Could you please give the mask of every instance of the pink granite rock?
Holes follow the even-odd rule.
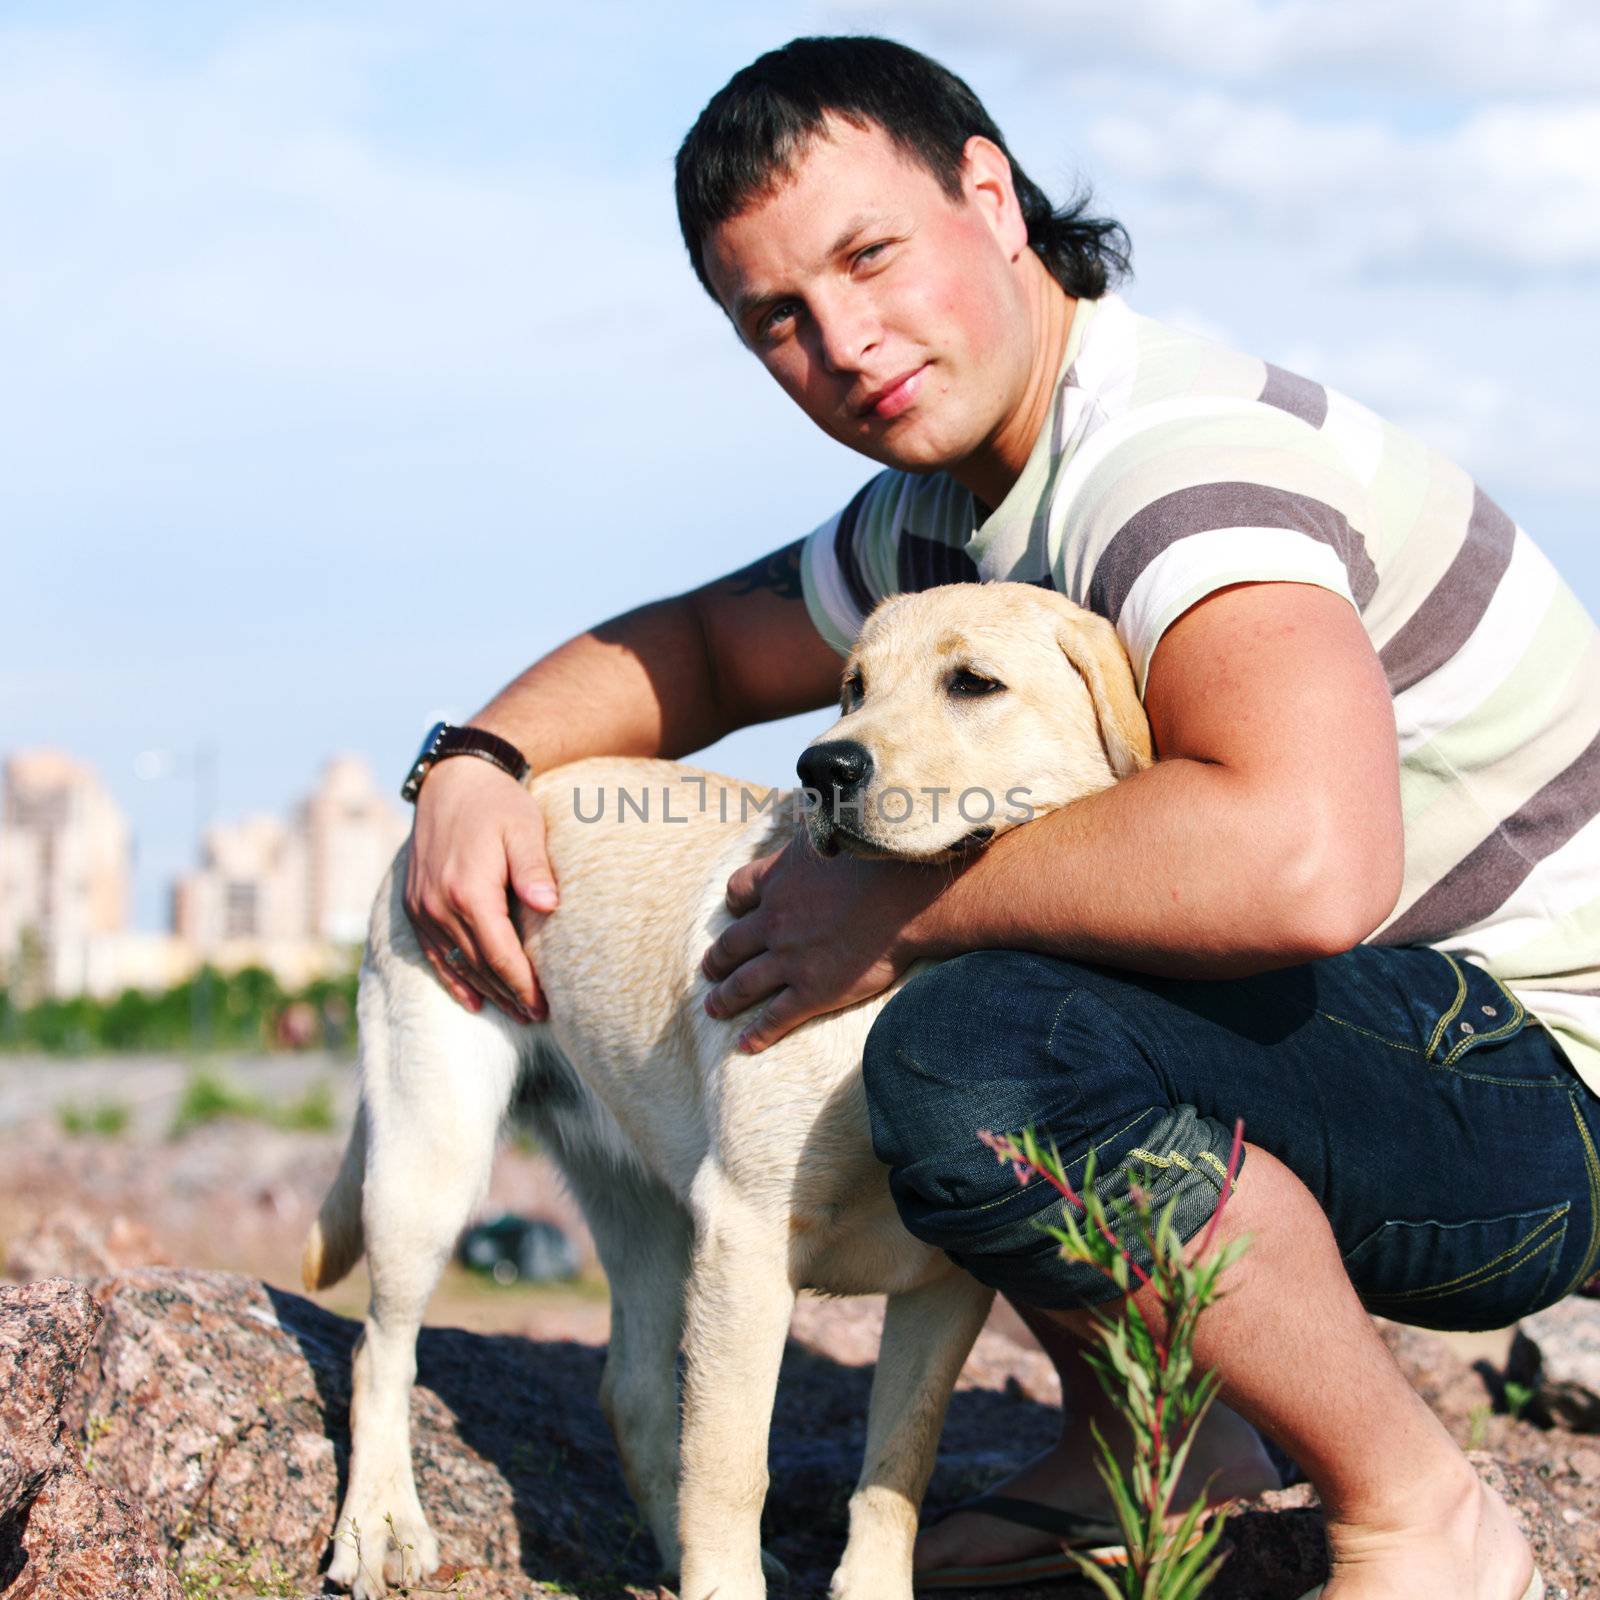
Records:
[[[0,1596],[17,1600],[180,1600],[181,1591],[144,1516],[90,1471],[63,1419],[68,1397],[101,1318],[93,1300],[81,1285],[55,1278],[22,1288],[0,1288]]]
[[[219,1593],[317,1594],[347,1465],[350,1354],[357,1327],[297,1296],[233,1275],[149,1269],[99,1282],[93,1303],[80,1287],[56,1283],[0,1293],[0,1597],[172,1598],[172,1570],[207,1582],[224,1575]],[[572,1592],[609,1597],[656,1595],[654,1553],[626,1495],[595,1397],[602,1351],[568,1341],[476,1336],[445,1328],[422,1333],[412,1420],[419,1490],[450,1565],[431,1585],[488,1600],[539,1600]],[[806,1301],[796,1321],[774,1418],[765,1542],[793,1573],[792,1594],[823,1593],[843,1542],[847,1496],[858,1468],[881,1308],[873,1302]],[[992,1331],[984,1334],[954,1397],[929,1500],[933,1516],[1051,1442],[1057,1426],[1052,1377],[1041,1356]],[[1498,1417],[1494,1457],[1473,1457],[1529,1530],[1556,1600],[1593,1595],[1584,1529],[1600,1490],[1589,1458],[1556,1461],[1535,1429]],[[1325,1575],[1321,1513],[1303,1486],[1253,1501],[1229,1526],[1230,1553],[1211,1600],[1292,1600]],[[1432,1343],[1392,1339],[1417,1384],[1448,1408],[1477,1405],[1470,1368]],[[1057,1584],[1011,1591],[1021,1600],[1057,1600]],[[80,1459],[74,1438],[90,1441],[92,1471]]]
[[[71,1409],[77,1425],[95,1435],[96,1473],[139,1504],[171,1545],[179,1570],[205,1574],[241,1567],[305,1593],[319,1592],[347,1466],[350,1357],[358,1326],[292,1294],[234,1275],[150,1269],[97,1284],[105,1325],[80,1371]],[[652,1589],[650,1542],[635,1520],[595,1398],[601,1355],[593,1348],[426,1329],[420,1341],[412,1426],[419,1491],[450,1566],[434,1583],[446,1589],[454,1576],[476,1600],[539,1600],[599,1574]]]

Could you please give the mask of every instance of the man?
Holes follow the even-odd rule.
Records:
[[[959,872],[817,857],[799,843],[734,875],[728,899],[740,916],[706,954],[709,1011],[752,1017],[741,1041],[754,1054],[807,1018],[881,991],[920,956],[947,958],[906,985],[876,1024],[865,1065],[875,1141],[907,1225],[1010,1294],[1059,1366],[1067,1399],[1061,1446],[1006,1484],[1003,1496],[924,1532],[916,1560],[926,1575],[1017,1577],[1056,1543],[1052,1513],[1100,1511],[1086,1431],[1100,1404],[1075,1351],[1104,1287],[1063,1264],[1036,1225],[1045,1196],[1018,1189],[975,1142],[977,1128],[1039,1126],[1076,1171],[1094,1150],[1106,1195],[1154,1168],[1189,1238],[1210,1211],[1233,1118],[1248,1127],[1246,1162],[1224,1226],[1255,1241],[1199,1332],[1198,1357],[1221,1372],[1230,1403],[1305,1466],[1328,1510],[1333,1600],[1513,1599],[1533,1590],[1528,1546],[1385,1354],[1361,1303],[1432,1326],[1499,1325],[1576,1287],[1600,1256],[1600,942],[1592,934],[1600,688],[1595,630],[1530,542],[1457,469],[1320,386],[1139,318],[1106,290],[1120,231],[1075,211],[1053,215],[965,84],[886,40],[799,40],[739,73],[704,111],[678,155],[679,213],[695,270],[749,347],[814,423],[887,468],[835,520],[745,572],[590,630],[527,670],[474,720],[542,768],[590,753],[685,754],[736,727],[828,703],[851,633],[882,594],[961,579],[1045,581],[1112,617],[1130,651],[1161,758],[1149,772],[1001,838]],[[507,889],[538,910],[558,905],[536,809],[488,762],[436,763],[420,795],[407,901],[434,970],[460,1002],[537,1018],[546,1006],[505,913]],[[1224,1495],[1269,1481],[1254,1434],[1220,1411],[1201,1450]]]

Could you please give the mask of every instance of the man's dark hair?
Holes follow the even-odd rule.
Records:
[[[769,193],[790,171],[831,114],[858,126],[879,125],[905,154],[925,167],[953,200],[961,196],[961,165],[967,139],[979,134],[1006,153],[1031,246],[1068,295],[1099,299],[1113,279],[1129,270],[1130,242],[1120,223],[1087,215],[1087,192],[1058,210],[1011,157],[999,129],[966,83],[935,61],[897,42],[871,36],[802,37],[764,55],[735,75],[707,104],[680,146],[676,159],[676,198],[681,231],[698,278],[715,300],[703,259],[703,245],[710,231]]]

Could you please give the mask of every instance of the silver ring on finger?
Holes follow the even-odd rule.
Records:
[[[453,967],[463,966],[467,959],[465,951],[459,945],[455,945],[445,952],[444,957],[445,962]]]

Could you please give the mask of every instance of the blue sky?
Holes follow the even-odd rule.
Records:
[[[530,659],[593,620],[739,565],[825,518],[872,469],[810,429],[736,343],[691,276],[672,219],[670,156],[701,104],[744,60],[798,32],[883,31],[933,52],[974,83],[1032,175],[1055,193],[1087,180],[1136,243],[1131,301],[1340,386],[1456,454],[1554,556],[1592,609],[1600,608],[1600,398],[1600,25],[1576,2],[1129,0],[1113,14],[1072,0],[657,8],[636,4],[75,4],[7,6],[0,28],[0,510],[5,602],[0,640],[0,749],[57,743],[95,763],[136,824],[140,920],[159,922],[165,881],[191,856],[191,800],[182,784],[134,777],[139,750],[217,748],[220,815],[286,806],[334,750],[359,750],[395,782],[435,712],[468,713]],[[714,753],[715,764],[761,780],[785,778],[808,725],[747,731]]]

